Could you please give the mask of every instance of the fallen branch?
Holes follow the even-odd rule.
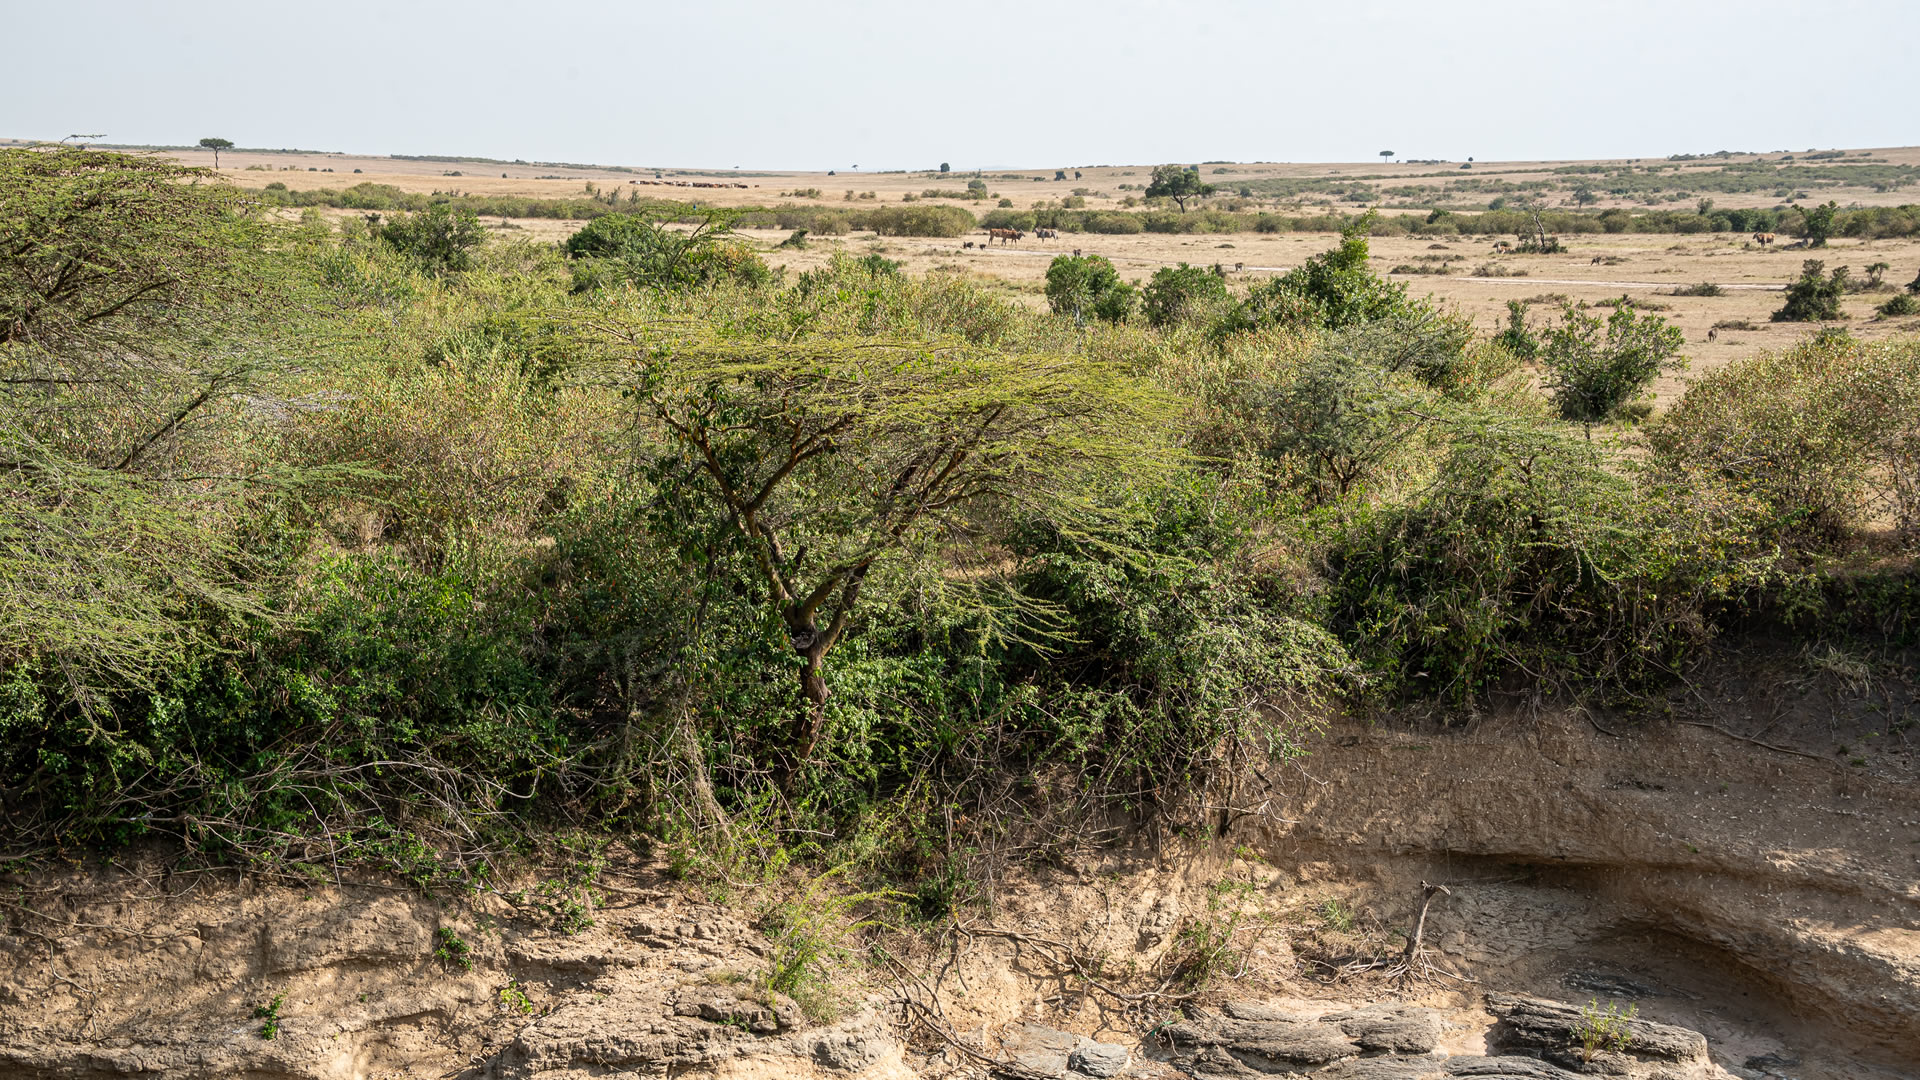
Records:
[[[1708,729],[1734,739],[1780,753],[1801,757],[1830,764],[1824,756],[1765,743],[1753,738],[1743,736],[1717,725],[1703,722],[1681,720],[1679,723]]]

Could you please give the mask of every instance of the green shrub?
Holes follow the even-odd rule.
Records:
[[[1805,260],[1800,278],[1786,289],[1786,303],[1772,314],[1771,321],[1825,321],[1845,318],[1841,302],[1847,290],[1848,267],[1836,267],[1830,276],[1823,276],[1824,263],[1818,260]]]
[[[1528,324],[1526,318],[1527,305],[1519,300],[1508,300],[1508,323],[1493,340],[1503,347],[1518,361],[1530,362],[1537,358],[1542,350],[1540,340]]]
[[[1209,270],[1182,263],[1175,267],[1163,267],[1156,271],[1143,291],[1143,310],[1149,325],[1158,328],[1184,323],[1206,321],[1230,299],[1224,278]]]
[[[1409,299],[1404,284],[1390,282],[1370,270],[1368,234],[1378,217],[1371,211],[1345,225],[1338,248],[1313,256],[1289,273],[1255,288],[1222,325],[1226,331],[1244,331],[1275,325],[1342,329],[1370,321],[1412,315],[1424,309],[1424,304]]]
[[[1879,518],[1911,534],[1920,523],[1920,373],[1920,348],[1911,343],[1873,345],[1810,341],[1780,353],[1767,353],[1737,361],[1694,382],[1673,409],[1647,430],[1654,465],[1676,483],[1721,483],[1756,505],[1753,533],[1763,541],[1822,548]]]
[[[670,227],[666,221],[634,214],[611,214],[595,219],[567,238],[562,248],[574,262],[573,291],[584,292],[614,284],[669,290],[707,286],[721,280],[759,286],[772,280],[772,271],[746,246],[731,239],[731,218],[717,213],[708,216],[691,230]]]
[[[1671,291],[1670,295],[1677,296],[1700,297],[1719,297],[1725,295],[1725,290],[1717,284],[1710,282],[1703,282],[1691,286],[1677,287]]]
[[[1673,361],[1684,341],[1682,332],[1656,315],[1637,316],[1631,303],[1620,303],[1604,322],[1569,305],[1565,308],[1561,325],[1550,332],[1539,354],[1547,367],[1547,384],[1563,418],[1590,423],[1619,418]]]
[[[1110,262],[1102,256],[1079,256],[1063,255],[1051,260],[1046,279],[1046,294],[1050,309],[1056,314],[1070,315],[1078,322],[1091,315],[1109,322],[1122,323],[1130,317],[1136,299],[1134,288],[1121,280]]]
[[[467,270],[472,264],[472,250],[485,242],[485,231],[472,211],[455,211],[442,204],[415,214],[397,214],[377,229],[380,239],[393,250],[412,258],[433,273],[450,273]]]
[[[1896,293],[1876,308],[1877,313],[1884,317],[1899,317],[1920,314],[1920,302],[1912,293]]]

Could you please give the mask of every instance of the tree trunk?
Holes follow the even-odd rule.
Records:
[[[824,648],[812,648],[803,653],[806,663],[801,675],[801,688],[808,705],[807,710],[797,724],[795,742],[799,763],[803,765],[809,761],[822,733],[824,722],[824,710],[829,694],[822,672]]]

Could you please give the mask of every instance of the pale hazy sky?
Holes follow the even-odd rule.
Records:
[[[545,2],[0,0],[0,136],[49,139],[99,133],[108,142],[178,144],[217,134],[243,146],[623,164],[796,169],[1085,165],[1216,160],[1358,161],[1390,148],[1407,157],[1496,160],[1920,144],[1920,0],[1579,0],[1322,0],[1318,2],[955,0],[935,5],[854,0],[694,0],[677,3]]]

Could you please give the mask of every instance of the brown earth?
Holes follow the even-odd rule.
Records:
[[[993,879],[989,899],[943,930],[881,935],[887,956],[841,969],[836,999],[807,1016],[761,989],[770,943],[752,922],[764,889],[716,905],[645,857],[616,857],[599,882],[593,927],[569,936],[528,897],[496,892],[455,902],[379,885],[275,884],[221,870],[166,872],[162,860],[13,875],[0,942],[0,1075],[31,1077],[582,1077],[619,1072],[682,1076],[964,1077],[1029,1054],[1045,1063],[1090,1048],[1125,1058],[1129,1077],[1224,1076],[1275,1055],[1322,1054],[1286,1069],[1349,1076],[1521,1075],[1488,1053],[1544,1055],[1570,1068],[1565,1049],[1526,1043],[1570,1013],[1533,1005],[1530,1030],[1506,995],[1636,1005],[1642,1020],[1705,1034],[1699,1058],[1615,1061],[1617,1075],[1890,1079],[1920,1076],[1920,769],[1909,741],[1913,689],[1826,654],[1778,654],[1696,681],[1655,720],[1517,703],[1462,723],[1408,716],[1334,724],[1301,759],[1272,766],[1190,820],[1116,844],[1086,843]],[[1434,1046],[1381,1058],[1343,1016],[1368,1005],[1418,1007]],[[1412,979],[1394,972],[1423,882],[1439,884]],[[1183,981],[1204,942],[1220,945],[1209,983],[1195,992]],[[472,945],[472,971],[434,954],[443,927]],[[281,1029],[268,1041],[253,1010],[279,997]]]

